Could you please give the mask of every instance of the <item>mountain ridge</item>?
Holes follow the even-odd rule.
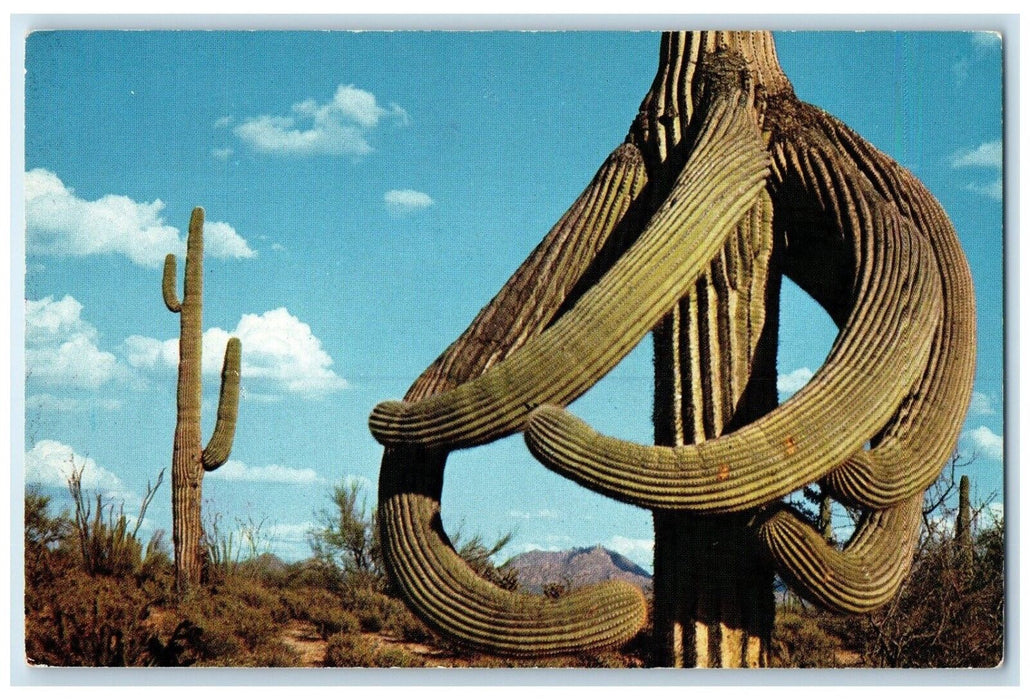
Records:
[[[575,588],[614,579],[623,580],[638,586],[646,592],[653,591],[652,576],[644,569],[624,556],[598,544],[591,547],[580,547],[557,551],[531,550],[512,557],[501,567],[512,569],[517,573],[520,586],[528,592],[541,593],[546,587],[555,585],[567,588]]]

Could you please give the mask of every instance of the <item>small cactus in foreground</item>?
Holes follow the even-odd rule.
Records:
[[[177,419],[173,443],[172,488],[173,541],[177,589],[182,595],[200,583],[202,561],[201,488],[204,472],[216,469],[227,460],[232,446],[237,417],[240,377],[241,344],[238,338],[230,338],[226,348],[221,378],[221,387],[216,424],[207,448],[201,448],[201,406],[203,247],[204,212],[200,207],[193,209],[188,232],[183,293],[181,302],[176,293],[176,258],[173,253],[166,256],[162,284],[164,302],[169,310],[180,315],[179,363],[177,393]]]

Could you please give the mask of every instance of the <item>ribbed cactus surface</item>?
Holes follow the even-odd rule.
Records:
[[[771,34],[760,32],[683,32],[663,34],[656,77],[623,144],[610,156],[586,191],[464,334],[418,380],[403,400],[378,405],[370,417],[370,431],[386,448],[380,480],[380,518],[388,568],[415,611],[439,631],[473,648],[520,656],[547,655],[620,643],[643,622],[640,599],[621,587],[587,589],[562,603],[502,592],[474,576],[452,550],[440,525],[439,498],[447,452],[523,431],[530,450],[546,467],[602,494],[655,512],[655,658],[661,665],[758,666],[768,662],[774,569],[807,598],[832,610],[863,613],[889,601],[906,575],[919,532],[921,497],[954,449],[970,396],[975,358],[974,300],[969,271],[952,226],[938,203],[914,177],[830,115],[797,99],[777,62]],[[655,445],[643,445],[601,435],[563,408],[596,383],[652,329],[655,337]],[[775,388],[779,288],[786,274],[828,311],[840,332],[825,363],[801,391],[779,406]],[[817,481],[828,497],[864,510],[853,536],[840,547],[781,503],[782,497]]]
[[[162,282],[162,292],[167,309],[180,315],[179,362],[177,393],[177,417],[173,443],[172,488],[173,543],[177,589],[184,594],[201,582],[201,486],[204,472],[214,470],[227,460],[232,446],[236,426],[240,376],[241,346],[239,338],[229,338],[224,358],[221,388],[216,424],[211,438],[206,447],[201,447],[203,260],[203,233],[204,213],[201,208],[194,208],[189,225],[182,300],[176,294],[176,258],[172,253],[166,257]]]

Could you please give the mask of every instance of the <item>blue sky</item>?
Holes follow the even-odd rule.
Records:
[[[160,264],[166,252],[182,252],[190,209],[206,208],[204,432],[213,426],[222,349],[230,333],[243,339],[243,386],[233,460],[204,479],[206,516],[219,515],[223,529],[247,521],[262,522],[265,545],[289,559],[308,555],[305,533],[315,524],[333,485],[347,478],[365,483],[372,505],[381,449],[367,433],[367,413],[380,400],[400,397],[414,378],[460,333],[576,197],[612,148],[621,142],[654,75],[659,39],[655,33],[155,32],[46,32],[29,37],[26,58],[26,323],[25,478],[66,504],[63,480],[70,460],[88,465],[86,483],[135,509],[147,483],[171,462],[178,320],[160,301]],[[955,225],[971,265],[977,292],[979,345],[976,390],[960,448],[978,457],[969,471],[982,500],[1002,500],[1002,367],[1001,43],[991,33],[776,33],[780,60],[800,97],[831,112],[914,172],[941,201]],[[528,549],[605,544],[650,567],[651,515],[568,484],[536,463],[518,436],[450,457],[442,507],[447,530],[491,537],[515,531],[507,555]],[[572,409],[605,433],[650,441],[651,351],[649,338]],[[788,284],[781,323],[780,388],[784,396],[799,388],[827,353],[836,331],[824,313]],[[146,517],[145,529],[171,529],[168,478]]]

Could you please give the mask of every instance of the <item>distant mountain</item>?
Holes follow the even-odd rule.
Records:
[[[503,567],[514,569],[517,573],[520,586],[529,592],[540,593],[547,584],[570,585],[574,588],[613,579],[625,580],[648,592],[652,591],[652,577],[647,571],[620,554],[598,545],[591,548],[577,548],[560,551],[531,551],[520,554],[509,560]]]

